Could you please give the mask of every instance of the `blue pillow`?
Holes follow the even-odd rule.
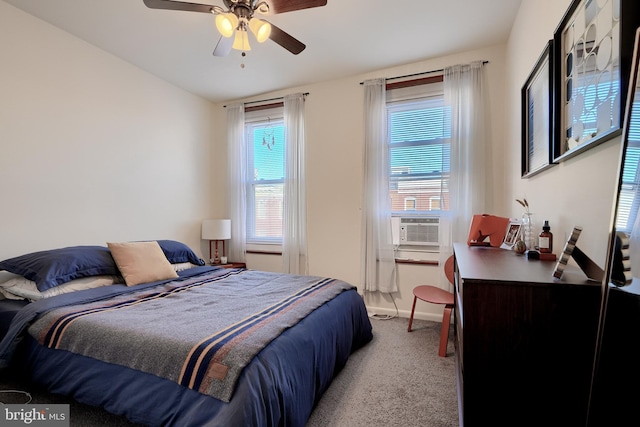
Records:
[[[169,262],[172,264],[189,262],[195,265],[203,266],[205,264],[204,260],[200,259],[188,246],[180,242],[171,240],[157,240],[157,241]]]
[[[118,275],[119,272],[108,248],[100,246],[74,246],[31,253],[5,260],[0,262],[0,270],[5,270],[22,276],[36,283],[38,290],[42,292],[46,290],[78,278],[100,275]]]

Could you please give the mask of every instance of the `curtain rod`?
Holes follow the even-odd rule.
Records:
[[[267,99],[252,101],[241,103],[245,106],[251,104],[267,102],[272,101],[282,100],[284,99],[284,95],[283,97],[276,97]],[[309,95],[309,92],[306,92],[302,94],[304,98],[305,97]],[[228,105],[224,105],[223,108],[226,108],[227,106]]]
[[[439,69],[421,72],[410,74],[405,75],[386,78],[385,77],[385,81],[400,79],[405,78],[418,76],[428,74],[442,72],[446,69],[443,68]],[[488,59],[481,62],[485,64],[489,63]],[[364,85],[364,81],[359,83],[361,84],[359,85]]]

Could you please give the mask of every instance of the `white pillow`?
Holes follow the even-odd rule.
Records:
[[[25,298],[17,296],[11,293],[7,292],[4,288],[0,287],[0,300],[6,299],[17,300],[22,300]]]
[[[8,272],[4,271],[0,271],[0,288],[7,286],[5,284],[14,279],[24,278],[21,275]],[[8,286],[13,286],[13,283],[10,285]]]
[[[171,264],[173,268],[176,272],[178,272],[192,268],[200,266],[189,262],[184,262],[182,263],[177,263]]]
[[[53,288],[49,288],[43,292],[39,291],[35,282],[27,280],[21,276],[8,280],[0,284],[0,292],[8,299],[28,299],[32,301],[76,291],[112,285],[118,283],[123,283],[123,279],[119,276],[111,275],[105,275],[103,276],[91,276],[73,280]]]

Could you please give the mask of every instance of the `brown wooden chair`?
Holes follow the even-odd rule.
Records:
[[[408,332],[411,332],[411,330],[417,298],[429,303],[445,305],[441,328],[439,352],[439,356],[446,357],[447,345],[448,341],[451,315],[454,305],[454,294],[436,286],[428,285],[423,285],[413,288],[414,300],[408,326]],[[445,274],[450,283],[453,284],[454,280],[454,258],[452,254],[446,261],[444,266]]]

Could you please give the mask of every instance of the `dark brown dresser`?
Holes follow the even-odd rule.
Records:
[[[531,260],[512,251],[497,248],[469,247],[465,244],[455,244],[455,336],[460,426],[584,426],[586,422],[601,301],[601,284],[589,281],[577,267],[572,268],[570,263],[561,280],[552,278],[555,262]]]

